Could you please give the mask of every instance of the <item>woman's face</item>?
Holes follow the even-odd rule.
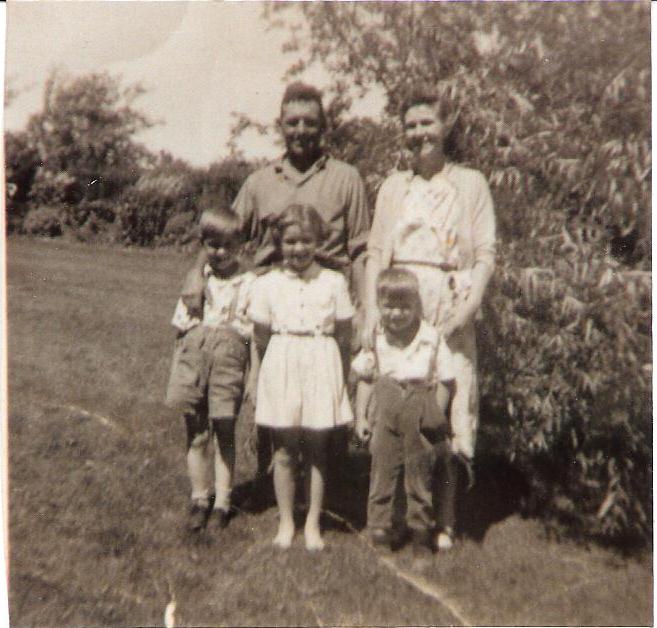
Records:
[[[430,154],[438,151],[442,152],[445,129],[445,125],[440,118],[436,107],[428,104],[419,104],[411,107],[407,110],[403,121],[406,146],[416,157]]]
[[[318,244],[314,233],[309,229],[303,229],[299,224],[292,224],[287,227],[282,235],[281,242],[281,252],[285,265],[296,273],[300,273],[305,270],[313,263]]]

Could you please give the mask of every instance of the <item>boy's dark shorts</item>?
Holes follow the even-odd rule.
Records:
[[[207,399],[208,416],[212,418],[235,416],[239,411],[243,395],[245,374],[249,356],[249,348],[248,341],[232,328],[225,327],[214,329],[199,325],[189,331],[176,342],[166,398],[167,405],[186,414],[197,413]]]

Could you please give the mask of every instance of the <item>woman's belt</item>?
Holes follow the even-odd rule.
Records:
[[[305,337],[325,337],[332,336],[332,334],[321,331],[314,331],[310,330],[306,331],[282,330],[272,331],[272,335],[290,336]]]
[[[426,266],[438,269],[444,272],[452,272],[458,270],[458,269],[455,265],[446,263],[439,263],[423,260],[397,259],[393,259],[392,264],[393,266],[398,265],[415,265]]]

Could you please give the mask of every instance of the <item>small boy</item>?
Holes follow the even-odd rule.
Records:
[[[204,528],[214,509],[217,528],[222,529],[228,525],[235,460],[235,423],[243,397],[245,373],[248,365],[251,325],[246,314],[251,284],[256,276],[251,272],[242,272],[238,258],[242,237],[240,218],[230,209],[216,211],[204,211],[200,219],[200,240],[208,258],[203,271],[204,287],[202,318],[190,311],[182,298],[178,301],[172,322],[178,333],[167,394],[167,406],[183,411],[187,433],[187,462],[192,491],[188,527],[195,532]],[[214,456],[214,474],[211,469]],[[214,475],[214,490],[211,480]]]
[[[454,389],[454,377],[451,352],[435,328],[423,321],[418,281],[413,272],[400,268],[388,268],[377,277],[376,292],[381,325],[375,333],[373,351],[360,351],[352,363],[352,370],[359,379],[356,403],[356,433],[364,443],[371,437],[371,475],[368,502],[367,523],[370,539],[378,545],[392,543],[393,498],[400,473],[403,469],[407,503],[406,524],[411,533],[415,553],[434,551],[434,528],[439,528],[436,543],[445,550],[453,538],[455,486],[456,478],[449,441],[450,429],[445,413]],[[436,488],[436,508],[434,512],[432,491]]]

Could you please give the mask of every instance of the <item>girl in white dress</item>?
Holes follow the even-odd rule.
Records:
[[[272,428],[274,445],[274,487],[280,515],[279,529],[273,544],[288,549],[294,534],[293,517],[296,461],[301,456],[306,469],[309,506],[304,531],[306,547],[311,550],[323,550],[319,521],[325,486],[328,441],[332,429],[353,421],[345,383],[351,341],[351,322],[354,312],[349,296],[346,279],[341,273],[321,267],[315,260],[315,253],[329,229],[313,206],[296,204],[290,206],[272,221],[272,234],[283,259],[282,265],[257,279],[253,285],[249,315],[253,322],[256,347],[262,359],[257,388],[255,421],[257,425]]]

